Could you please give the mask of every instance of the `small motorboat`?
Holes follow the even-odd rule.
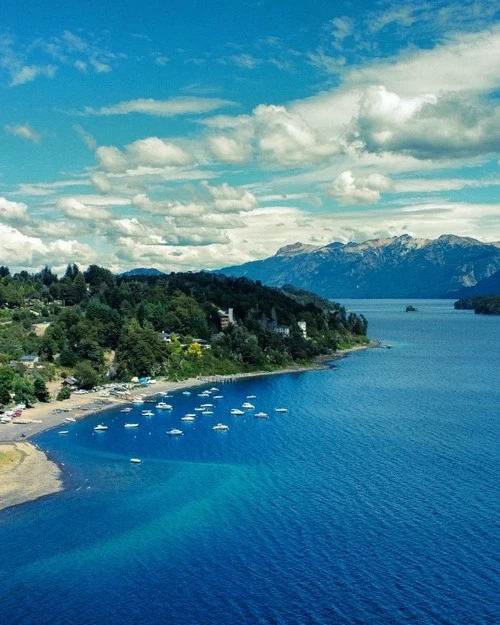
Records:
[[[172,410],[173,406],[169,404],[162,401],[156,404],[156,409],[165,410]]]
[[[95,432],[96,431],[104,431],[108,429],[108,426],[106,426],[102,424],[98,425],[93,428]]]
[[[215,395],[211,398],[216,399],[222,399],[223,397],[223,395]]]
[[[58,432],[58,434],[63,435],[68,434],[69,431],[67,430],[62,430]]]
[[[183,434],[182,430],[174,428],[166,432],[168,434],[166,435],[174,436],[178,436],[183,435]]]
[[[247,395],[247,399],[255,399],[256,397],[256,395]]]
[[[144,416],[149,417],[154,416],[154,412],[151,410],[144,410],[141,412],[142,416]]]
[[[139,464],[142,463],[142,460],[138,458],[130,458],[130,462],[135,464]]]
[[[276,409],[275,407],[275,412],[281,412],[281,413],[289,411],[287,410],[289,409],[282,407],[277,407]]]
[[[232,409],[231,408],[230,414],[235,415],[241,415],[245,414],[243,410],[236,408]]]
[[[268,418],[268,414],[264,412],[258,412],[253,415],[257,418]]]
[[[242,405],[243,408],[248,409],[254,409],[255,407],[254,405],[248,402],[244,402]]]
[[[128,413],[132,411],[133,409],[130,407],[124,407],[120,412],[124,413]]]
[[[229,426],[221,423],[218,423],[212,427],[213,430],[220,431],[225,431],[229,430]]]
[[[195,420],[195,416],[193,415],[189,415],[189,414],[184,416],[179,420],[186,422],[192,422]]]
[[[191,395],[191,392],[189,391],[183,391],[182,393],[183,395],[187,395],[187,396]]]
[[[126,428],[136,428],[140,425],[137,423],[125,423],[124,426]]]

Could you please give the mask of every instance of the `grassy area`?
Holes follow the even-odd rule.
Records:
[[[0,473],[11,469],[16,466],[21,462],[22,458],[22,452],[16,449],[9,448],[4,450],[0,449]]]

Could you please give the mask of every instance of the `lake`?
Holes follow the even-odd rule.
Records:
[[[491,625],[500,621],[500,526],[500,319],[454,310],[452,300],[350,300],[341,303],[369,319],[369,335],[390,346],[354,353],[323,370],[252,378],[222,385],[208,397],[177,394],[166,400],[174,409],[143,418],[140,406],[127,414],[117,409],[69,425],[66,437],[50,430],[36,437],[38,445],[64,466],[66,491],[0,513],[0,621],[12,625],[194,624],[198,625],[253,624]],[[229,411],[248,401],[256,407],[236,416]],[[192,412],[197,415],[193,423],[181,422],[179,417]],[[219,421],[230,426],[226,432],[211,429]],[[183,436],[167,436],[172,427],[183,429]],[[209,415],[193,409],[210,402]],[[92,430],[100,422],[109,426],[103,433]],[[414,304],[419,312],[405,313],[406,304]],[[268,412],[269,418],[255,418],[256,411]],[[138,422],[139,428],[124,428],[125,422]],[[130,464],[130,457],[141,458],[142,464]]]

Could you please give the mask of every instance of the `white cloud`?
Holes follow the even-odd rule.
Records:
[[[81,265],[99,262],[99,252],[95,252],[89,245],[73,240],[58,240],[47,242],[38,237],[28,236],[17,229],[0,223],[0,256],[4,264],[10,267],[29,268],[47,264],[51,266],[64,266],[69,262],[74,262],[76,258]]]
[[[91,182],[94,186],[99,192],[104,194],[109,193],[112,187],[111,183],[109,179],[105,174],[98,172],[94,172],[91,176]]]
[[[192,156],[178,146],[170,142],[154,137],[137,140],[131,144],[127,145],[124,153],[114,146],[100,146],[96,151],[96,155],[101,167],[106,171],[115,173],[124,172],[131,168],[144,167],[182,167],[191,164],[193,160]]]
[[[126,150],[129,158],[135,165],[141,165],[157,167],[172,166],[185,166],[192,163],[192,157],[184,150],[173,143],[154,137],[138,140],[127,146]]]
[[[205,182],[203,186],[207,189],[214,202],[216,210],[225,213],[236,213],[254,210],[257,206],[257,200],[251,192],[245,189],[240,189],[232,187],[225,183],[219,186],[212,186]]]
[[[212,111],[222,107],[233,106],[234,102],[222,99],[212,98],[189,97],[185,96],[165,100],[147,99],[143,98],[133,100],[123,101],[116,104],[95,109],[91,107],[85,108],[85,114],[89,114],[105,116],[124,115],[135,113],[167,117],[198,114]]]
[[[236,138],[222,135],[208,136],[208,147],[217,159],[226,163],[237,164],[243,163],[249,160],[252,155],[252,145],[247,142],[244,142]]]
[[[380,199],[381,193],[390,189],[391,185],[390,181],[384,176],[379,174],[371,174],[365,177],[355,177],[350,170],[346,170],[339,175],[328,191],[331,196],[338,200],[340,204],[370,204],[378,202]]]
[[[388,91],[384,86],[367,89],[361,100],[359,115],[355,122],[355,137],[361,140],[368,151],[379,152],[388,151],[412,154],[418,158],[435,158],[481,154],[485,154],[497,151],[500,144],[500,108],[480,102],[468,96],[447,95],[439,98],[431,94],[410,98],[404,98]]]
[[[97,207],[86,204],[73,197],[68,197],[66,198],[62,198],[57,201],[56,206],[62,213],[72,218],[84,220],[103,220],[112,218],[113,214],[112,212],[102,207]]]
[[[95,151],[97,147],[97,143],[94,137],[89,133],[80,125],[77,124],[73,126],[73,130],[79,135],[84,143],[90,150]]]
[[[302,118],[297,114],[288,112],[285,107],[272,105],[260,105],[253,111],[253,119],[255,131],[257,148],[261,157],[268,162],[282,166],[297,166],[322,160],[338,151],[338,145],[334,142],[323,138]]]
[[[26,221],[28,218],[27,211],[28,209],[27,205],[21,202],[16,202],[10,201],[5,198],[0,196],[0,220],[19,222]]]
[[[12,67],[10,68],[11,80],[11,86],[19,86],[34,81],[37,77],[42,76],[49,78],[53,78],[58,68],[53,65],[46,65],[42,66],[38,65],[22,65],[24,66]]]
[[[202,214],[206,210],[202,204],[193,202],[176,202],[165,200],[152,200],[145,194],[137,194],[132,199],[132,204],[142,211],[154,215],[167,215],[175,217],[196,217]]]
[[[41,139],[41,135],[37,132],[27,123],[23,124],[6,124],[4,127],[4,131],[17,137],[32,141],[35,143],[39,143]]]

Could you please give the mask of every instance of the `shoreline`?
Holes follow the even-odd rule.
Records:
[[[63,490],[62,470],[46,453],[28,439],[42,432],[59,426],[65,423],[68,416],[77,420],[108,410],[116,406],[128,404],[132,401],[102,393],[85,402],[85,395],[72,395],[69,399],[57,402],[39,403],[27,410],[23,419],[35,421],[31,423],[12,422],[0,425],[0,511]],[[327,363],[342,359],[351,353],[374,347],[381,347],[376,340],[367,344],[358,346],[320,357],[311,365],[271,371],[260,371],[227,375],[206,376],[178,381],[160,381],[145,388],[138,388],[131,390],[131,394],[155,394],[196,388],[211,383],[225,383],[238,380],[269,375],[298,373],[329,368]],[[53,412],[57,409],[62,412]]]

